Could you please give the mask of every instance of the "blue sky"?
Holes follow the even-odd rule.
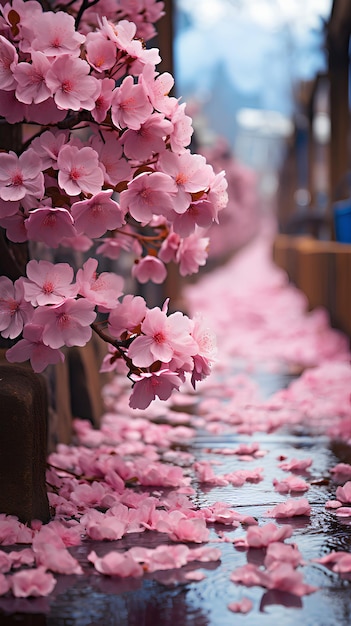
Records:
[[[177,93],[188,99],[191,92],[198,99],[205,102],[211,95],[211,86],[220,62],[224,67],[230,82],[244,98],[259,94],[260,107],[290,114],[293,106],[291,95],[293,86],[298,81],[312,78],[325,65],[324,53],[321,49],[322,43],[322,19],[328,19],[331,8],[332,0],[190,0],[176,0],[179,17],[174,46]]]

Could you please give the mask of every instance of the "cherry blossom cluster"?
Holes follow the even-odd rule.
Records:
[[[14,0],[0,8],[0,115],[4,124],[24,124],[29,136],[18,151],[0,152],[0,224],[11,242],[39,242],[41,250],[76,250],[85,256],[85,264],[77,269],[68,264],[33,259],[27,264],[26,275],[14,282],[1,276],[0,331],[3,337],[20,340],[6,353],[9,361],[29,361],[37,373],[64,359],[64,346],[83,346],[90,340],[93,329],[110,344],[110,352],[103,366],[106,370],[124,364],[122,370],[133,382],[132,407],[145,408],[156,396],[166,400],[189,372],[193,384],[207,376],[214,356],[214,339],[200,320],[192,320],[178,312],[168,315],[166,302],[163,308],[148,309],[143,298],[125,293],[123,278],[117,272],[100,272],[97,256],[117,264],[124,253],[133,258],[131,277],[141,283],[163,283],[167,276],[167,264],[176,263],[182,276],[195,273],[206,263],[209,238],[204,235],[227,203],[227,182],[223,171],[215,172],[204,156],[191,153],[192,120],[186,113],[185,104],[169,95],[175,81],[169,73],[160,74],[155,68],[161,60],[157,48],[148,48],[144,43],[155,34],[154,23],[163,15],[163,3],[151,0],[129,3],[125,0],[60,4],[52,11],[44,11],[39,1]]]

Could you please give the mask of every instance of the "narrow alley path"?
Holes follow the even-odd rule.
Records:
[[[87,421],[76,420],[76,442],[71,448],[61,444],[49,458],[50,503],[56,513],[51,523],[29,529],[0,515],[0,624],[29,624],[53,626],[191,626],[267,625],[278,619],[280,625],[345,626],[351,623],[351,377],[349,341],[332,327],[324,310],[309,312],[304,296],[288,283],[285,274],[271,261],[271,236],[268,232],[249,244],[224,266],[204,275],[183,293],[190,314],[202,313],[218,338],[218,356],[211,376],[198,386],[197,394],[188,386],[166,403],[155,403],[145,411],[129,410],[127,380],[116,378],[104,390],[106,409],[100,430],[94,430]],[[47,593],[37,598],[15,597],[6,587],[7,579],[20,573],[6,568],[5,562],[30,565],[48,562],[50,552],[52,566],[46,572]]]

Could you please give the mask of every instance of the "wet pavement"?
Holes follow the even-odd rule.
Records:
[[[311,419],[300,409],[299,419],[283,421],[265,431],[260,421],[253,422],[252,432],[243,432],[246,418],[251,420],[264,410],[274,413],[291,408],[291,395],[286,395],[286,405],[281,401],[280,390],[290,390],[300,377],[284,368],[272,370],[253,366],[251,361],[250,368],[220,369],[214,376],[213,390],[209,385],[193,404],[187,395],[173,407],[172,420],[176,423],[175,415],[179,413],[179,423],[194,428],[194,435],[159,452],[160,456],[174,453],[174,461],[190,478],[194,493],[189,497],[197,511],[223,502],[242,515],[257,519],[259,527],[272,521],[279,529],[290,524],[293,533],[285,542],[296,546],[303,556],[303,563],[299,566],[304,582],[317,588],[313,593],[297,595],[285,590],[264,587],[259,585],[248,586],[230,581],[233,571],[248,563],[263,567],[267,548],[246,548],[233,541],[246,536],[248,526],[241,522],[237,527],[209,521],[210,537],[205,546],[220,549],[220,559],[204,563],[191,562],[180,568],[146,573],[142,576],[125,578],[99,575],[86,558],[93,549],[100,557],[115,549],[122,552],[134,546],[153,548],[161,544],[175,545],[166,534],[148,530],[142,533],[130,533],[115,541],[93,541],[86,538],[80,545],[69,548],[84,570],[82,575],[54,575],[58,582],[49,597],[29,598],[0,597],[0,625],[65,626],[228,626],[235,624],[249,626],[270,626],[275,619],[280,626],[295,626],[300,623],[306,626],[347,626],[351,624],[351,573],[340,574],[315,560],[333,551],[351,552],[351,516],[341,517],[324,505],[335,498],[337,486],[347,480],[329,471],[339,463],[351,464],[351,449],[348,437],[336,437],[330,434],[328,427],[333,421],[333,409],[329,407],[318,421],[318,415]],[[305,493],[279,493],[273,486],[275,479],[283,480],[287,474],[279,465],[282,460],[312,461],[308,468],[289,473],[305,480],[309,488]],[[195,464],[210,464],[216,476],[229,475],[244,469],[257,472],[259,478],[247,479],[240,487],[230,483],[219,485],[201,482]],[[267,512],[289,498],[307,498],[311,508],[311,514],[275,519],[267,516]],[[235,392],[232,399],[229,394],[242,370],[243,376],[241,394],[237,394],[238,411],[237,422],[229,420],[228,401],[235,407]],[[227,606],[244,598],[252,600],[252,608],[247,614],[233,613]],[[160,497],[168,494],[170,490],[155,486],[146,490]],[[158,416],[153,412],[150,418],[152,423],[167,422],[167,414]],[[186,576],[193,571],[202,573],[203,579],[190,579]],[[334,421],[346,418],[341,409]],[[333,396],[333,380],[327,393]],[[4,546],[3,550],[9,552],[14,546]],[[191,549],[200,544],[188,544]],[[321,392],[316,390],[316,401]]]

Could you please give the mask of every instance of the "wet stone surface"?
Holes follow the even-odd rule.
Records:
[[[231,543],[218,543],[219,536],[224,533],[228,537],[239,537],[247,532],[243,525],[233,529],[212,523],[210,544],[221,549],[221,560],[216,562],[191,564],[176,570],[161,571],[138,578],[122,578],[97,575],[87,561],[87,555],[93,548],[100,557],[113,549],[124,550],[133,546],[155,547],[161,543],[167,543],[167,537],[153,531],[128,535],[117,542],[86,542],[69,550],[83,566],[84,574],[80,576],[56,576],[58,582],[52,594],[47,598],[18,599],[6,597],[0,598],[0,625],[17,624],[56,626],[154,626],[158,624],[165,626],[228,626],[234,623],[253,626],[271,624],[274,619],[282,626],[294,626],[300,622],[309,626],[348,626],[351,622],[351,587],[347,575],[334,574],[330,569],[311,560],[335,550],[351,550],[351,518],[339,518],[325,509],[325,501],[335,496],[336,484],[328,470],[338,462],[347,460],[348,446],[340,446],[323,436],[292,435],[287,432],[246,436],[233,434],[214,436],[200,431],[190,450],[198,461],[213,461],[217,473],[223,474],[247,467],[263,469],[263,480],[238,487],[231,486],[207,487],[192,480],[196,493],[193,497],[195,504],[202,508],[219,501],[228,503],[234,509],[256,518],[261,525],[271,520],[265,517],[266,511],[287,498],[286,494],[280,494],[273,490],[272,482],[275,477],[283,477],[284,472],[277,469],[277,458],[313,458],[312,468],[298,474],[310,484],[308,497],[312,510],[310,517],[298,517],[274,521],[279,526],[289,523],[293,528],[293,535],[287,542],[296,544],[304,558],[304,581],[319,588],[316,592],[300,597],[285,591],[268,590],[258,586],[246,587],[230,582],[231,571],[246,563],[263,564],[265,549],[238,549]],[[265,456],[244,463],[236,454],[217,454],[224,446],[227,451],[252,442],[258,443]],[[241,600],[244,595],[253,602],[253,609],[246,615],[234,614],[227,608],[230,603]],[[186,571],[198,569],[205,574],[204,580],[189,582],[185,577]]]

